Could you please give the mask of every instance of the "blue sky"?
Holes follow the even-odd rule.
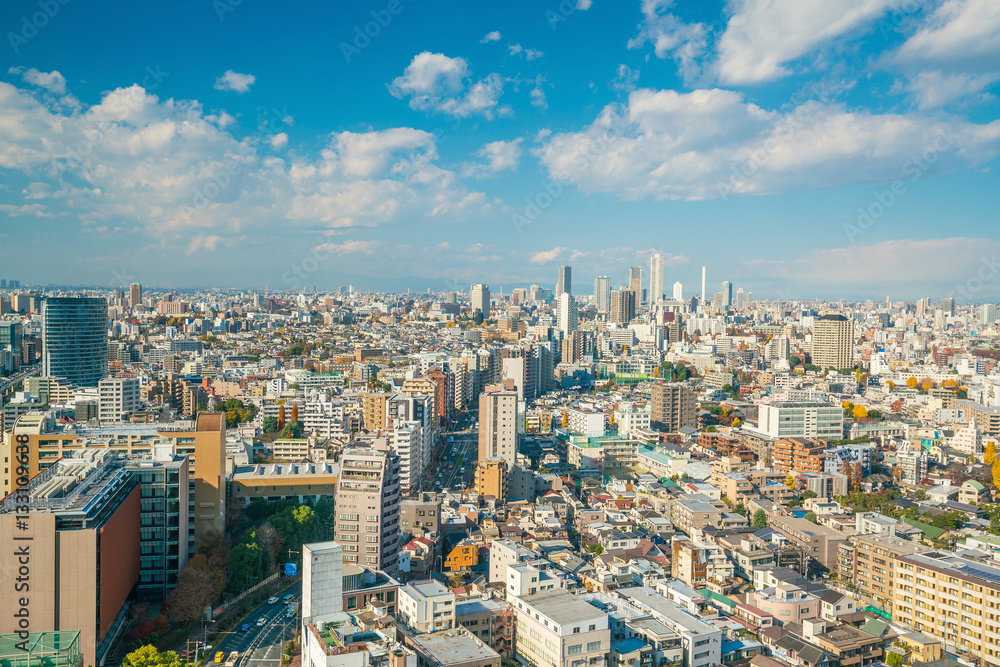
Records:
[[[725,279],[763,298],[939,298],[948,294],[977,302],[1000,299],[997,158],[999,148],[1000,6],[993,0],[750,0],[736,1],[582,0],[482,3],[406,0],[350,3],[190,0],[173,3],[103,3],[99,9],[77,0],[5,2],[0,13],[0,276],[35,283],[111,285],[136,279],[146,285],[297,288],[453,289],[484,280],[497,290],[535,283],[551,286],[560,263],[574,266],[574,291],[590,293],[596,274],[624,284],[630,264],[646,266],[654,250],[667,256],[665,283],[684,282],[686,295],[700,291],[700,267],[707,264],[710,293]]]

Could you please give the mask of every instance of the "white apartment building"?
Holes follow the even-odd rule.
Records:
[[[138,377],[118,376],[103,379],[98,383],[99,403],[99,410],[98,415],[101,423],[118,423],[127,421],[130,414],[138,410],[140,406],[140,381]]]
[[[410,421],[399,425],[389,433],[391,445],[400,458],[400,482],[404,489],[416,488],[420,486],[424,470],[423,454],[424,446],[423,430],[420,422]]]
[[[582,408],[570,408],[566,410],[567,420],[567,428],[574,434],[596,437],[604,435],[605,429],[605,416],[603,412],[581,407]]]
[[[658,621],[681,636],[684,650],[684,667],[708,667],[722,664],[722,631],[714,625],[704,621],[683,609],[670,600],[646,587],[619,588],[618,594],[640,609],[645,611]]]
[[[622,404],[614,413],[614,420],[617,426],[619,435],[623,437],[642,437],[637,431],[647,431],[650,427],[650,414],[648,410],[636,410],[633,404]]]
[[[801,402],[783,401],[759,406],[758,431],[774,438],[802,437],[816,439],[842,439],[844,435],[844,421],[842,406],[821,402]]]
[[[400,588],[398,592],[399,612],[400,617],[405,624],[420,633],[427,633],[455,628],[455,594],[439,581],[429,579],[412,582]]]
[[[609,615],[598,608],[562,589],[557,588],[523,596],[507,596],[515,612],[516,626],[514,652],[515,658],[523,664],[545,667],[580,667],[605,664],[611,641]]]

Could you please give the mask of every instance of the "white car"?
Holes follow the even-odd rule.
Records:
[[[259,627],[266,625],[267,621],[266,617],[261,617],[257,619],[256,624]]]
[[[280,599],[276,596],[271,596],[267,601],[267,603],[271,605],[276,604],[279,600]]]

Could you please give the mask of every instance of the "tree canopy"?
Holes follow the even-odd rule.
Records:
[[[122,662],[122,667],[180,667],[181,663],[180,659],[175,651],[169,651],[161,652],[151,645],[146,645],[126,655]]]

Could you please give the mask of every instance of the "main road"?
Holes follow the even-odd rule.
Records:
[[[223,656],[219,667],[223,666],[231,651],[237,651],[240,656],[239,667],[249,667],[280,666],[282,642],[291,639],[297,634],[301,608],[300,601],[301,583],[296,583],[275,594],[279,599],[275,604],[263,603],[252,610],[234,624],[231,630],[225,633],[204,662],[207,667],[215,667],[215,656],[221,652]],[[288,606],[283,601],[283,597],[292,594],[296,612],[292,618],[287,617]],[[245,631],[240,631],[245,623],[250,627]],[[259,619],[264,619],[264,625],[257,625]]]

